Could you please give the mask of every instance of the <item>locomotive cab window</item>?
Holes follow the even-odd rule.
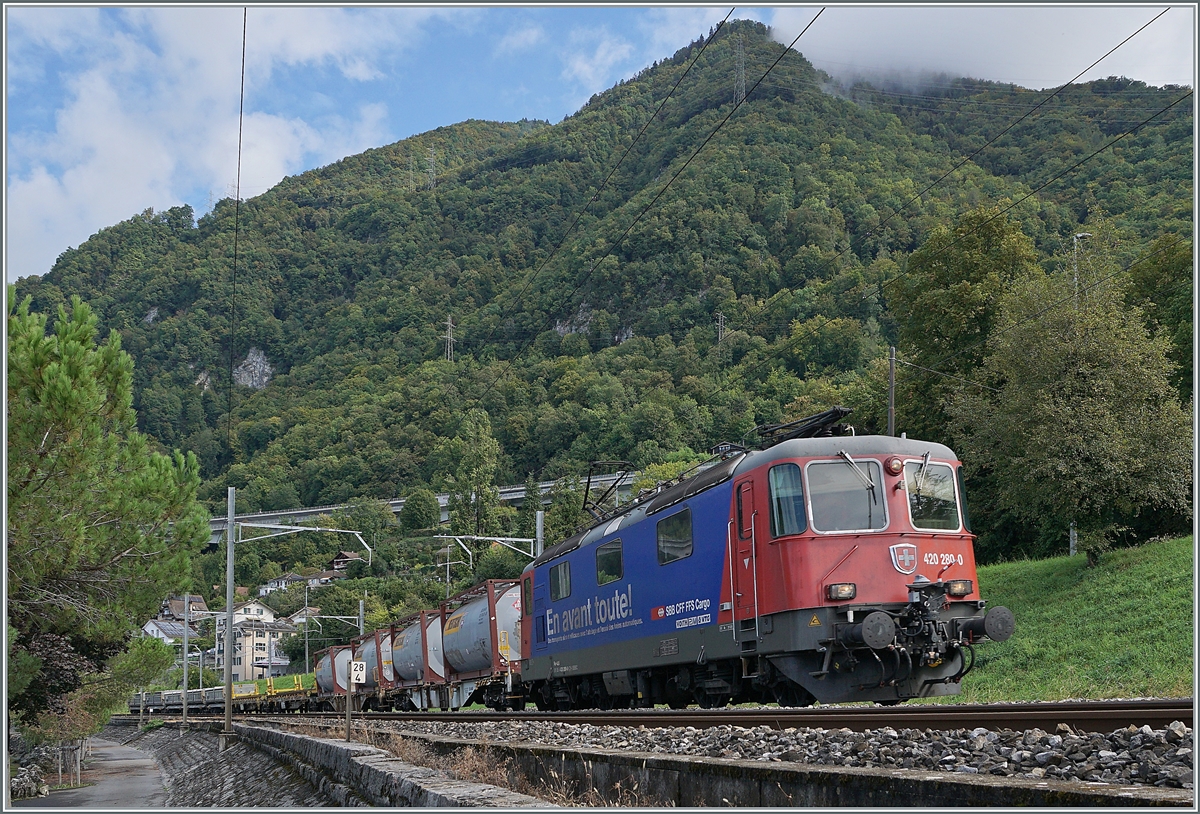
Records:
[[[804,498],[800,469],[796,464],[783,464],[772,468],[769,472],[769,489],[771,510],[770,525],[772,537],[797,534],[806,530]]]
[[[596,564],[597,584],[601,586],[623,578],[622,541],[618,538],[597,547],[596,552]]]
[[[956,468],[956,477],[958,485],[958,493],[960,498],[961,504],[963,527],[968,531],[972,530],[968,506],[966,498],[966,494],[964,478],[964,470],[961,465]]]
[[[808,495],[812,524],[815,531],[823,532],[880,530],[886,528],[887,520],[881,467],[876,460],[852,459],[847,455],[842,460],[812,462],[806,468]]]
[[[906,462],[904,473],[910,517],[914,528],[924,530],[956,530],[960,528],[956,496],[954,471],[948,465],[930,463],[924,460]]]
[[[690,509],[686,509],[662,520],[657,523],[657,557],[660,565],[691,556],[693,548],[691,515]]]
[[[571,592],[570,569],[570,561],[565,561],[550,568],[549,573],[550,597],[552,601],[557,601],[569,596]]]
[[[533,612],[533,577],[531,573],[523,580],[522,587],[522,596],[523,616],[531,616]]]

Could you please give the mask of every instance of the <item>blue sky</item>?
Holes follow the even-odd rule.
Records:
[[[601,91],[708,32],[731,7],[498,7],[266,7],[248,8],[242,196],[253,197],[288,176],[424,131],[467,119],[559,121]],[[189,203],[201,215],[214,199],[230,196],[236,175],[242,7],[83,7],[7,5],[6,10],[5,266],[7,280],[47,272],[58,255],[101,229],[142,211]],[[796,47],[816,65],[836,75],[879,70],[909,72],[936,70],[1045,88],[1066,82],[1168,6],[1069,6],[1058,7],[830,6]],[[1155,84],[1195,84],[1195,6],[1178,6],[1161,17],[1083,78],[1124,75]],[[782,42],[790,42],[820,7],[739,7],[733,17],[767,22]]]

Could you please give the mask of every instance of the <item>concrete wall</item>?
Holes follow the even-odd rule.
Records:
[[[607,750],[585,751],[526,744],[495,744],[405,733],[405,737],[424,743],[434,754],[448,759],[467,746],[479,750],[500,765],[507,762],[510,777],[580,797],[591,789],[608,803],[627,806],[723,807],[844,806],[877,808],[971,806],[1092,807],[1194,806],[1192,790],[1021,779],[924,771],[851,768],[646,754]],[[234,724],[241,745],[256,749],[287,765],[334,804],[411,807],[476,806],[508,808],[551,807],[543,800],[491,786],[455,780],[442,771],[406,764],[379,748],[338,739],[341,727],[330,723],[323,728],[335,738],[320,738],[283,732],[269,724]],[[199,724],[217,730],[221,724]]]
[[[505,760],[527,780],[557,788],[564,782],[578,792],[592,788],[611,804],[695,807],[744,806],[774,807],[783,806],[856,807],[1033,806],[1193,806],[1193,793],[1187,790],[1019,779],[920,771],[830,767],[802,764],[728,760],[703,757],[661,756],[606,750],[586,752],[542,746],[501,744],[487,746],[497,760]],[[447,755],[467,746],[481,748],[479,743],[416,735],[439,754]]]
[[[289,764],[337,805],[356,805],[418,807],[488,807],[511,808],[551,807],[549,803],[498,787],[456,780],[441,771],[404,763],[383,750],[363,744],[290,734],[269,727],[234,724],[234,729],[241,740]]]

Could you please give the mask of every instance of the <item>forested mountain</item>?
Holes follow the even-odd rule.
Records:
[[[134,357],[138,426],[161,444],[196,451],[214,514],[222,510],[226,484],[239,487],[239,511],[393,497],[421,484],[440,487],[457,477],[481,434],[499,443],[489,476],[500,483],[563,477],[593,459],[628,460],[639,466],[696,458],[719,441],[752,441],[754,426],[848,403],[860,431],[882,430],[885,398],[882,362],[891,343],[912,360],[938,361],[913,340],[932,316],[978,325],[979,310],[922,311],[908,275],[910,257],[936,235],[955,234],[974,212],[995,212],[992,230],[1020,268],[974,290],[989,315],[1006,287],[1023,273],[1063,271],[1081,229],[1105,237],[1083,245],[1085,272],[1100,281],[1109,263],[1127,264],[1157,245],[1129,283],[1128,316],[1190,360],[1191,292],[1178,278],[1190,265],[1192,174],[1192,104],[1186,100],[1012,209],[1013,202],[1185,93],[1118,79],[1075,86],[944,180],[925,189],[1043,97],[1026,89],[962,79],[909,95],[863,85],[845,89],[792,52],[754,89],[781,49],[758,23],[738,22],[721,29],[640,140],[635,137],[703,47],[704,38],[600,95],[559,124],[467,121],[287,178],[265,194],[242,202],[234,273],[235,200],[223,200],[197,221],[188,206],[133,216],[63,253],[46,276],[19,281],[15,294],[45,313],[78,293]],[[928,422],[931,395],[911,388],[900,420],[953,444],[948,425]],[[721,127],[735,103],[735,36],[743,41],[748,98]],[[1191,398],[1189,376],[1176,379],[1181,399]],[[447,320],[453,320],[453,360],[447,359]],[[464,420],[477,407],[487,420]]]

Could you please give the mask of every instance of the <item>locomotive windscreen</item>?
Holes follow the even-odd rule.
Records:
[[[855,531],[884,529],[887,524],[881,468],[877,461],[860,460],[853,463],[844,461],[811,463],[807,468],[807,473],[814,529],[818,531]],[[863,478],[870,481],[874,488],[867,489]]]

